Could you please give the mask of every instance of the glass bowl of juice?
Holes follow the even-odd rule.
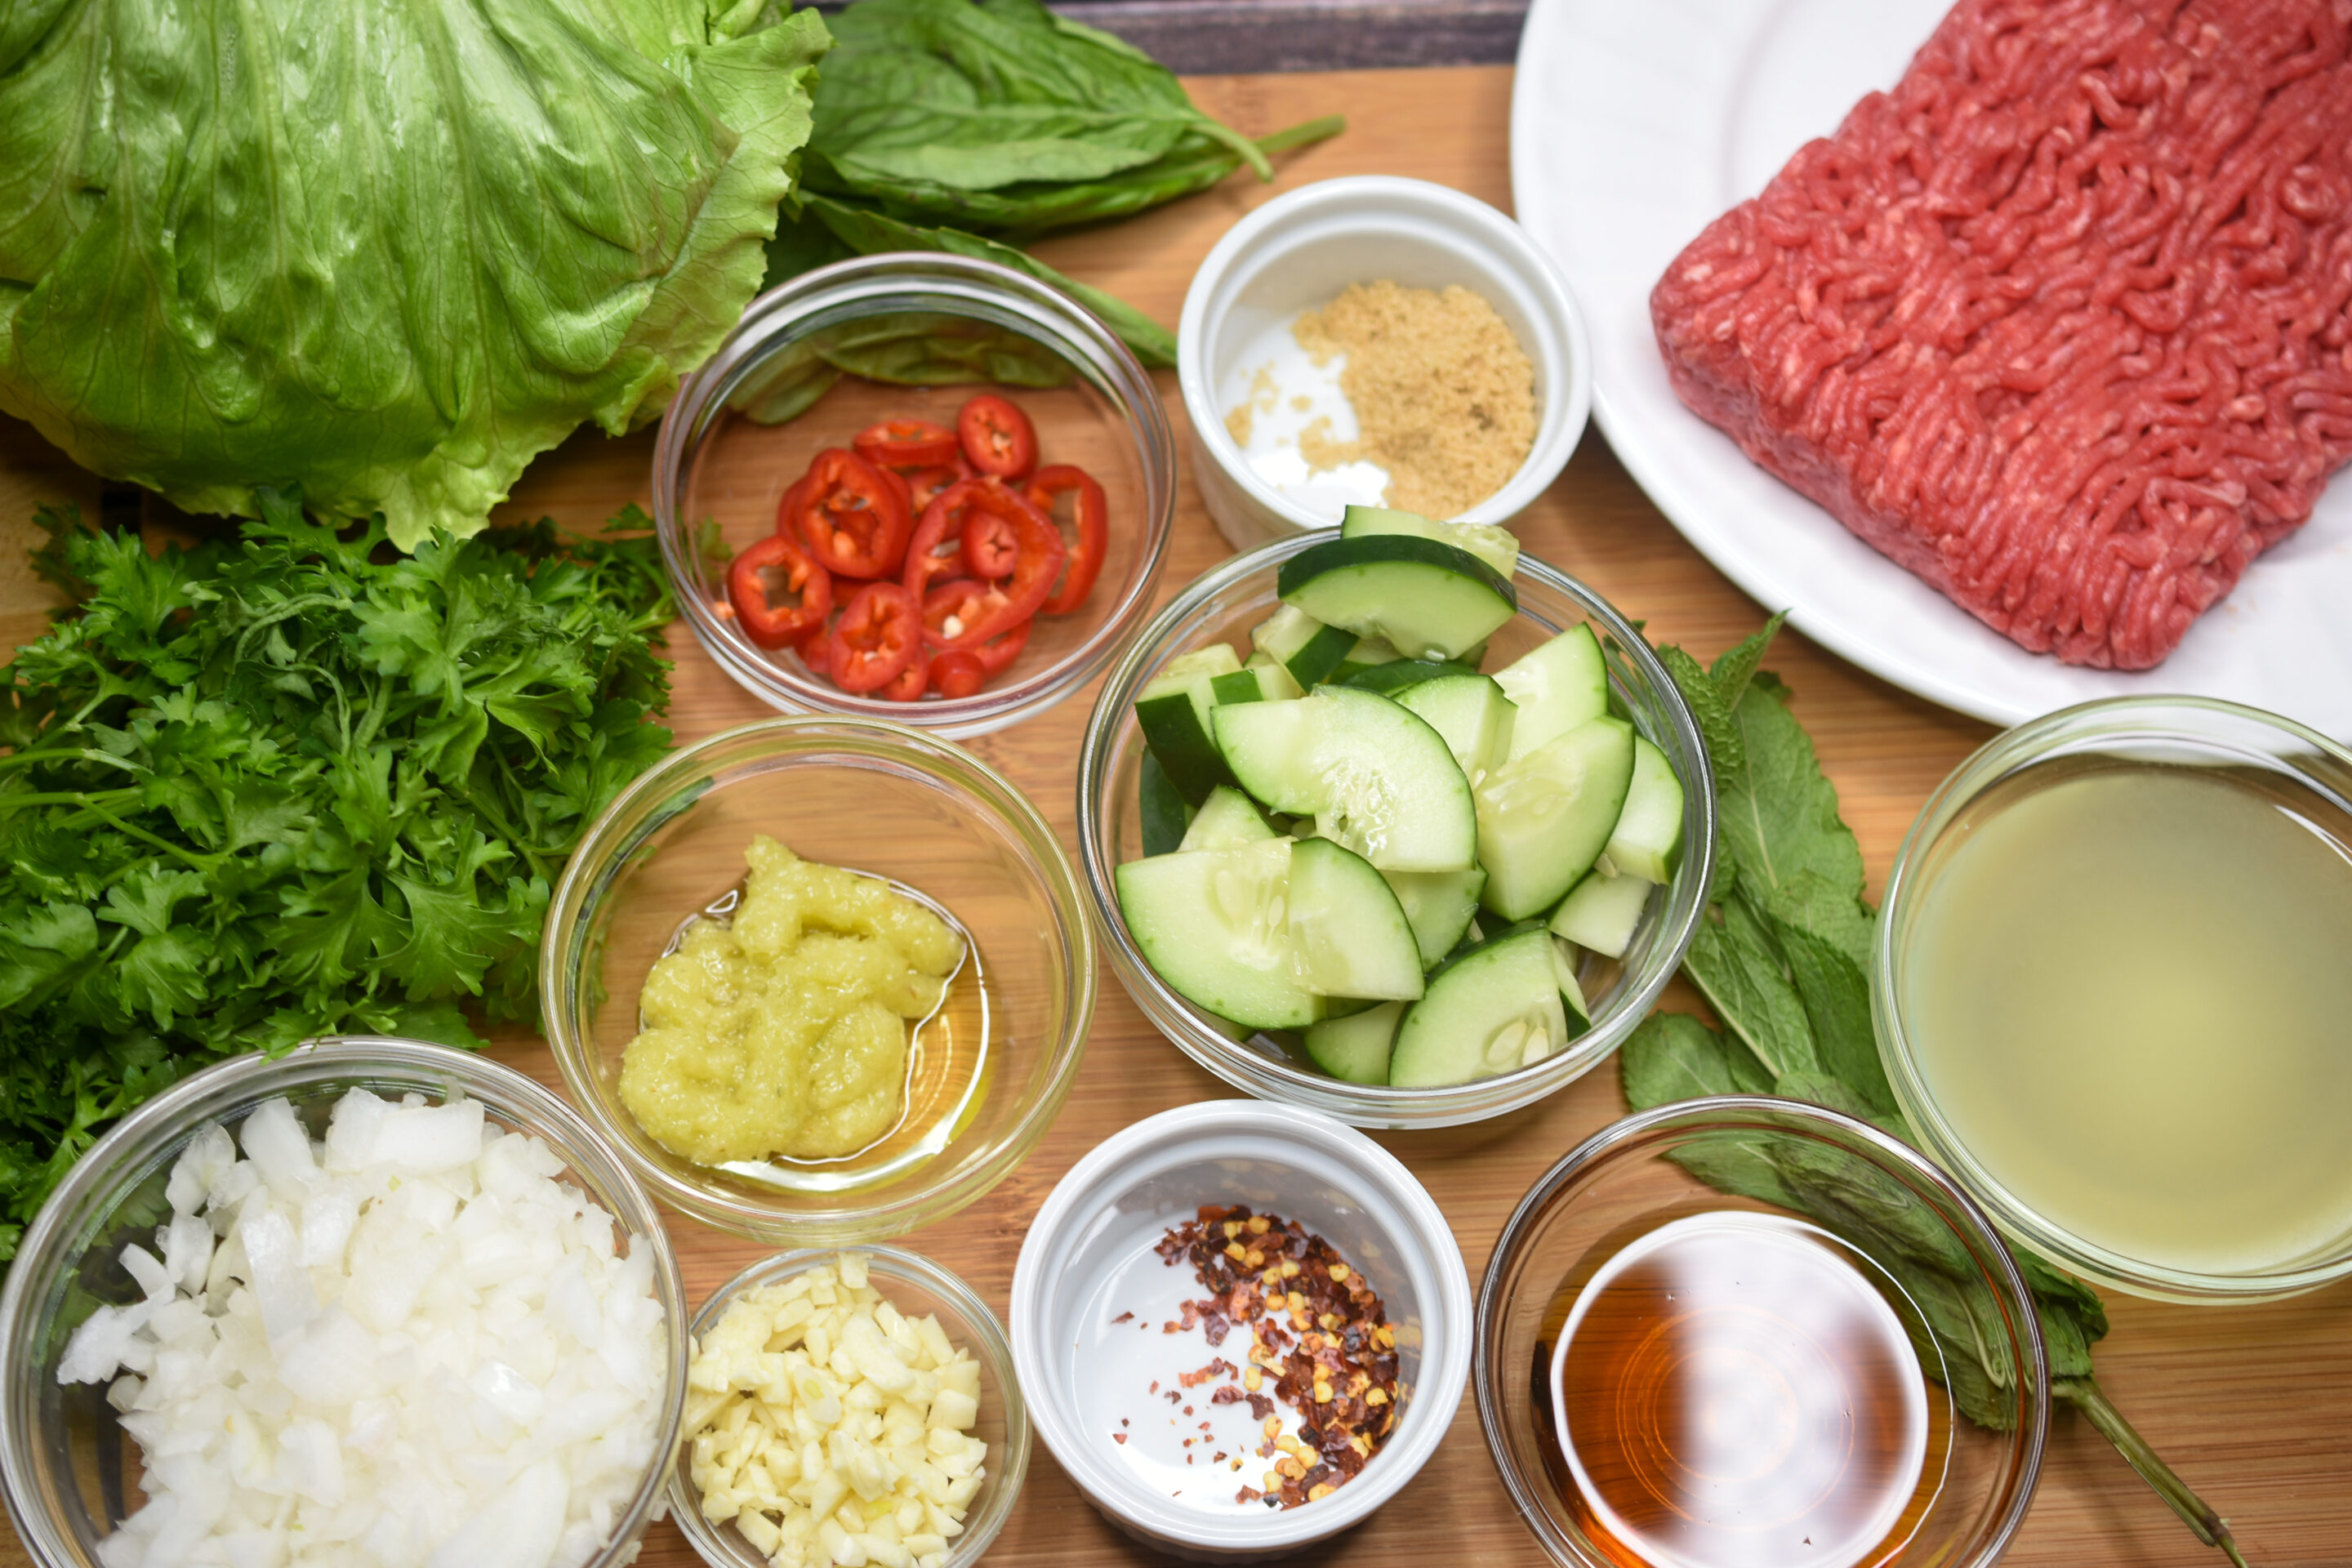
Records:
[[[543,1026],[572,1100],[657,1199],[706,1224],[775,1245],[840,1245],[879,1239],[943,1218],[986,1193],[1020,1163],[1054,1120],[1076,1078],[1094,1005],[1097,956],[1073,868],[1048,825],[1020,789],[964,748],[923,731],[873,720],[809,715],[757,721],[674,752],[619,795],[580,841],[550,902],[540,973]],[[799,1121],[765,1113],[745,1131],[705,1119],[688,1131],[782,1140],[720,1157],[679,1132],[628,1088],[630,1049],[651,1023],[672,1034],[680,964],[734,963],[711,939],[721,931],[749,952],[787,930],[819,1004],[830,986],[854,984],[876,955],[858,950],[876,879],[938,917],[963,940],[947,978],[877,1035],[874,1015],[845,1006],[821,1032],[800,1015],[802,983],[755,977],[758,1003],[713,1014],[709,1047],[677,1048],[676,1095],[783,1105]],[[814,865],[855,874],[863,894],[812,893],[755,911],[752,845],[764,837]],[[711,994],[727,1004],[739,972],[723,969]]]
[[[681,614],[711,658],[745,689],[780,710],[881,718],[967,738],[1031,718],[1084,688],[1116,657],[1151,605],[1176,507],[1175,447],[1152,378],[1099,319],[1058,289],[993,263],[947,255],[902,253],[854,258],[809,271],[760,295],[706,364],[682,384],[661,422],[651,483],[651,510]],[[821,573],[835,620],[847,622],[863,588],[908,583],[903,564],[876,573],[852,542],[827,556],[805,537],[806,519],[788,524],[796,482],[822,468],[855,520],[866,516],[865,491],[895,480],[907,525],[897,548],[940,561],[922,575],[921,605],[996,568],[971,564],[977,529],[950,526],[935,549],[925,546],[928,503],[961,477],[988,486],[957,438],[965,407],[982,398],[1006,402],[1031,431],[1033,472],[1013,463],[1009,485],[1063,534],[1070,562],[1042,609],[1013,630],[961,651],[983,665],[976,689],[947,682],[944,665],[911,683],[851,689],[832,668],[826,636],[800,638],[785,622],[761,628],[745,618],[734,568],[756,562],[748,552],[782,532],[841,570]],[[813,602],[806,583],[789,585],[782,561],[753,570],[769,611]],[[1019,506],[951,510],[1013,526]],[[929,618],[941,636],[963,631],[941,608]],[[1098,488],[1091,492],[1052,469],[1081,470]],[[1077,584],[1079,555],[1091,552],[1092,586]],[[1098,532],[1079,516],[1095,499],[1102,505]],[[928,640],[915,653],[919,667],[939,651]],[[868,444],[891,421],[897,434]]]
[[[1743,1568],[1760,1562],[1833,1568],[1991,1564],[2025,1517],[2038,1474],[2051,1398],[2044,1340],[2021,1271],[1980,1209],[1915,1151],[1865,1122],[1811,1104],[1744,1095],[1685,1101],[1628,1116],[1572,1151],[1530,1189],[1499,1236],[1479,1291],[1472,1380],[1484,1434],[1511,1500],[1548,1555],[1567,1568]]]
[[[2258,1300],[2310,1289],[2352,1272],[2352,1052],[2343,1021],[2352,1014],[2352,752],[2286,719],[2211,699],[2151,695],[2067,708],[2004,733],[1969,758],[1930,797],[1903,845],[1887,884],[1874,953],[1873,995],[1882,1054],[1895,1095],[1922,1146],[1969,1189],[2011,1239],[2075,1275],[2129,1292],[2182,1301]]]

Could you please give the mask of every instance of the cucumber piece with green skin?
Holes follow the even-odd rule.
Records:
[[[1567,1026],[1567,1039],[1573,1039],[1588,1032],[1591,1026],[1590,1011],[1575,973],[1572,948],[1556,939],[1551,943],[1555,981],[1561,997]]]
[[[1481,897],[1485,906],[1509,921],[1528,919],[1554,905],[1593,867],[1613,829],[1631,785],[1634,732],[1625,721],[1603,717],[1587,722],[1487,775],[1475,789],[1479,864],[1490,873]]]
[[[1292,842],[1277,837],[1230,849],[1176,853],[1130,861],[1118,868],[1115,879],[1122,914],[1139,952],[1163,982],[1205,1011],[1253,1029],[1301,1029],[1325,1016],[1323,999],[1301,984],[1287,911]]]
[[[1564,632],[1495,674],[1495,679],[1517,709],[1509,760],[1517,760],[1554,739],[1609,712],[1610,691],[1605,663],[1597,638],[1587,624]]]
[[[1251,630],[1253,647],[1283,665],[1304,689],[1324,680],[1346,658],[1360,638],[1342,628],[1328,626],[1292,605],[1283,605]]]
[[[1519,553],[1518,541],[1506,530],[1496,526],[1433,520],[1414,512],[1350,504],[1344,509],[1341,524],[1341,538],[1357,538],[1382,534],[1415,536],[1454,545],[1481,560],[1507,580],[1514,576]]]
[[[1328,684],[1347,684],[1371,668],[1401,660],[1403,657],[1383,639],[1377,637],[1355,637],[1345,658],[1329,671],[1324,679]]]
[[[1302,691],[1279,665],[1269,664],[1255,668],[1244,668],[1237,671],[1213,678],[1211,686],[1213,704],[1218,705],[1264,700],[1288,700],[1302,695]]]
[[[1142,846],[1146,857],[1176,851],[1188,833],[1192,812],[1171,783],[1154,753],[1146,749],[1139,764],[1139,804]]]
[[[1215,785],[1231,780],[1214,742],[1210,715],[1214,705],[1213,682],[1216,678],[1240,671],[1240,660],[1228,645],[1216,644],[1179,657],[1140,690],[1134,708],[1147,743],[1172,785],[1186,803],[1197,806]]]
[[[1391,1046],[1406,1003],[1391,1001],[1343,1018],[1328,1018],[1307,1028],[1305,1035],[1306,1050],[1314,1064],[1334,1079],[1357,1084],[1381,1085],[1389,1083]]]
[[[1317,834],[1358,852],[1381,870],[1466,871],[1475,861],[1478,823],[1468,784],[1440,735],[1424,721],[1388,698],[1347,688],[1324,686],[1296,700],[1223,706],[1213,710],[1214,735],[1229,768],[1245,791],[1275,811],[1314,817]]]
[[[1475,784],[1507,759],[1517,710],[1494,679],[1471,673],[1426,681],[1397,692],[1396,700],[1431,724],[1444,739],[1467,778]]]
[[[1287,700],[1302,696],[1305,689],[1283,664],[1261,651],[1254,651],[1244,662],[1244,669],[1259,671],[1261,695],[1264,700]]]
[[[1459,872],[1381,872],[1411,926],[1424,970],[1435,967],[1460,943],[1474,920],[1487,873],[1478,868]]]
[[[1322,996],[1411,1001],[1423,994],[1423,968],[1414,931],[1381,873],[1355,853],[1327,838],[1296,842],[1291,852],[1287,901],[1290,935],[1304,984]]]
[[[1389,1082],[1399,1088],[1435,1087],[1461,1083],[1515,1070],[1547,1057],[1570,1038],[1552,938],[1539,925],[1513,928],[1450,962],[1429,979],[1424,995],[1403,1013],[1394,1042]]]
[[[1220,785],[1214,788],[1192,817],[1177,847],[1184,851],[1211,850],[1233,848],[1280,837],[1247,796],[1229,785]]]
[[[1383,639],[1406,657],[1452,660],[1489,637],[1517,613],[1516,594],[1508,579],[1457,546],[1412,535],[1381,535],[1328,540],[1285,561],[1277,575],[1280,598],[1326,623]]]
[[[1612,959],[1622,959],[1647,906],[1652,883],[1632,875],[1609,876],[1597,869],[1578,882],[1551,918],[1549,929],[1557,936]]]
[[[1474,667],[1455,661],[1399,660],[1355,669],[1337,683],[1395,697],[1415,686],[1444,678],[1476,675]]]
[[[1680,861],[1683,844],[1684,791],[1663,752],[1645,739],[1635,737],[1633,773],[1626,801],[1603,852],[1620,874],[1663,885],[1670,880]]]

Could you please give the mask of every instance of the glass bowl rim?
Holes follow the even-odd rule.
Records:
[[[1122,651],[1152,603],[1173,531],[1179,481],[1172,430],[1156,384],[1125,342],[1081,302],[1052,286],[998,263],[945,253],[901,251],[854,257],[793,277],[757,296],[705,363],[680,384],[660,420],[651,473],[650,508],[666,571],[679,609],[700,645],[738,685],[780,711],[890,720],[955,737],[975,736],[1035,716],[1078,691]],[[839,307],[886,300],[903,294],[947,314],[951,304],[1009,310],[1029,322],[1022,334],[1041,343],[1100,392],[1105,382],[1121,404],[1146,493],[1142,563],[1134,584],[1077,647],[1016,683],[960,698],[897,702],[787,678],[698,591],[692,522],[678,514],[688,468],[729,396],[804,320]]]
[[[866,1247],[954,1214],[988,1193],[1020,1165],[1058,1115],[1081,1067],[1097,1000],[1098,954],[1066,851],[1027,793],[968,748],[940,733],[887,720],[835,713],[782,713],[741,723],[673,750],[619,792],[582,835],[550,900],[541,939],[539,991],[543,1035],[578,1110],[653,1195],[688,1216],[738,1236],[773,1244],[782,1230],[824,1225],[833,1247]],[[942,768],[967,768],[1012,810],[982,797],[981,805],[1042,862],[1041,891],[1066,937],[1070,960],[1063,991],[1066,1012],[1049,1077],[983,1161],[945,1187],[926,1184],[923,1168],[878,1190],[886,1196],[802,1215],[746,1197],[720,1198],[652,1163],[614,1128],[588,1049],[572,1026],[572,1000],[585,976],[570,969],[573,935],[607,890],[615,867],[642,844],[648,828],[642,823],[625,842],[617,826],[644,802],[655,803],[646,818],[702,777],[706,758],[747,743],[775,742],[791,750],[818,749],[842,731],[885,745],[892,761],[968,795],[980,794]]]
[[[1503,1115],[1550,1096],[1605,1060],[1656,1005],[1703,920],[1715,862],[1718,806],[1711,758],[1688,702],[1643,636],[1603,595],[1531,552],[1521,550],[1517,572],[1575,604],[1617,646],[1655,694],[1667,717],[1673,746],[1695,765],[1680,778],[1688,799],[1696,801],[1702,831],[1685,848],[1644,963],[1654,973],[1626,995],[1613,1016],[1534,1066],[1461,1084],[1417,1089],[1351,1084],[1250,1051],[1200,1025],[1190,1008],[1149,966],[1125,927],[1100,840],[1108,776],[1116,762],[1110,741],[1145,668],[1160,657],[1180,626],[1209,601],[1252,575],[1339,535],[1336,527],[1278,535],[1237,552],[1202,572],[1153,615],[1102,682],[1084,732],[1076,784],[1077,838],[1091,919],[1122,984],[1145,1016],[1195,1062],[1244,1093],[1306,1107],[1355,1124],[1393,1130],[1457,1125]]]
[[[993,1473],[988,1508],[968,1512],[965,1531],[950,1542],[949,1568],[966,1568],[983,1555],[1008,1522],[1024,1483],[1033,1441],[1032,1426],[1004,1327],[986,1300],[961,1276],[929,1256],[889,1244],[852,1244],[788,1248],[754,1261],[718,1286],[695,1311],[687,1333],[696,1341],[734,1299],[748,1289],[778,1282],[852,1251],[864,1257],[885,1278],[904,1278],[944,1299],[963,1317],[978,1344],[969,1347],[995,1379],[1004,1405],[1008,1458]],[[740,1559],[727,1552],[717,1537],[728,1527],[711,1523],[703,1515],[688,1470],[688,1449],[693,1436],[683,1431],[682,1420],[666,1494],[681,1532],[699,1555],[715,1568],[740,1568]]]
[[[153,1176],[171,1155],[144,1153],[163,1145],[182,1146],[196,1128],[184,1125],[188,1106],[231,1095],[239,1109],[267,1100],[281,1077],[309,1075],[324,1083],[341,1079],[415,1079],[417,1090],[448,1095],[451,1088],[511,1098],[562,1137],[557,1149],[576,1181],[582,1157],[604,1164],[594,1179],[613,1191],[593,1194],[616,1210],[614,1219],[653,1247],[653,1281],[667,1335],[665,1409],[655,1428],[654,1458],[589,1568],[611,1568],[630,1559],[663,1494],[667,1469],[660,1456],[676,1446],[687,1389],[687,1320],[683,1278],[658,1207],[613,1146],[561,1095],[491,1057],[434,1042],[392,1036],[315,1036],[276,1056],[254,1052],[207,1064],[133,1110],[85,1151],[26,1227],[0,1297],[0,1339],[13,1345],[40,1329],[28,1281],[46,1273],[45,1296],[55,1285],[64,1226],[105,1193],[99,1177],[111,1174],[116,1200],[131,1185]],[[55,1526],[48,1495],[37,1491],[25,1421],[34,1380],[13,1374],[0,1415],[0,1468],[9,1513],[28,1552],[38,1562],[79,1561],[79,1550]],[[207,1121],[226,1121],[236,1109],[207,1112]]]
[[[1901,1016],[1898,939],[1910,901],[1923,884],[1927,858],[1956,814],[1986,790],[2021,770],[2060,755],[2097,752],[2100,743],[2155,739],[2243,759],[2250,752],[2188,727],[2198,721],[2236,722],[2296,743],[2352,773],[2352,750],[2291,719],[2224,699],[2178,693],[2136,693],[2073,704],[2002,731],[1978,748],[1940,782],[1907,828],[1886,879],[1872,949],[1870,992],[1882,1061],[1903,1114],[1927,1150],[1990,1215],[2004,1235],[2063,1268],[2101,1285],[2147,1298],[2194,1304],[2264,1301],[2312,1290],[2352,1276],[2352,1244],[2328,1264],[2255,1273],[2222,1274],[2177,1268],[2125,1256],[2073,1234],[2015,1196],[1965,1147],[1930,1093]],[[2311,776],[2306,764],[2290,756],[2269,755],[2274,768],[2352,811],[2352,799]]]
[[[1568,1185],[1584,1174],[1638,1151],[1651,1134],[1664,1131],[1700,1131],[1711,1124],[1738,1125],[1744,1118],[1761,1116],[1814,1123],[1904,1169],[1948,1199],[1976,1230],[2000,1270],[1990,1281],[2018,1310],[2028,1389],[2034,1392],[2032,1418],[2006,1436],[2018,1460],[2011,1497],[1990,1528],[1972,1542],[1963,1568],[1988,1568],[2004,1553],[2031,1509],[2045,1449],[2052,1393],[2046,1346],[2032,1290],[2004,1237],[1974,1197],[1924,1154],[1867,1121],[1828,1108],[1775,1096],[1738,1094],[1674,1101],[1630,1113],[1601,1129],[1572,1149],[1533,1183],[1500,1230],[1482,1272],[1474,1322],[1471,1380],[1482,1431],[1493,1463],[1516,1509],[1548,1557],[1561,1562],[1538,1521],[1548,1517],[1508,1454],[1498,1391],[1500,1375],[1489,1348],[1505,1310],[1503,1279],[1537,1219]]]

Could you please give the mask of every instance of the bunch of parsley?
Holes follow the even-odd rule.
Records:
[[[550,887],[574,842],[607,800],[666,751],[667,668],[651,642],[674,610],[651,542],[640,537],[561,541],[548,523],[394,552],[376,522],[352,537],[305,521],[298,496],[265,491],[241,539],[149,556],[137,537],[90,531],[70,511],[41,514],[50,539],[36,561],[79,601],[0,674],[0,1258],[50,1188],[106,1124],[205,1061],[329,1032],[388,1033],[478,1046],[461,1003],[490,1020],[534,1016],[534,957]],[[645,526],[634,507],[614,527]]]
[[[1817,1104],[1857,1117],[1916,1146],[1881,1065],[1867,980],[1875,914],[1864,900],[1864,858],[1806,732],[1787,707],[1788,688],[1759,664],[1783,617],[1780,616],[1708,667],[1672,645],[1657,650],[1704,732],[1717,783],[1719,832],[1710,901],[1682,969],[1722,1021],[1718,1030],[1688,1015],[1654,1013],[1629,1038],[1620,1057],[1623,1085],[1633,1109],[1718,1094],[1765,1094]],[[1941,1348],[1972,1347],[1974,1354],[1930,1354],[1965,1417],[1996,1430],[2013,1420],[2015,1372],[1999,1348],[2000,1305],[1945,1231],[1868,1163],[1809,1139],[1758,1133],[1725,1142],[1686,1146],[1673,1157],[1713,1187],[1805,1213],[1875,1260],[1898,1282]],[[2206,1544],[2244,1567],[2227,1522],[2172,1470],[2107,1399],[2094,1377],[2091,1347],[2109,1328],[2096,1292],[2022,1252],[2016,1258],[2035,1301],[2047,1350],[2052,1392],[2081,1411]]]

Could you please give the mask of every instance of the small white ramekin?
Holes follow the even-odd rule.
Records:
[[[1284,496],[1255,475],[1228,431],[1217,395],[1237,357],[1273,323],[1303,310],[1321,307],[1350,284],[1385,280],[1429,289],[1457,283],[1485,297],[1512,331],[1533,363],[1539,423],[1529,455],[1511,480],[1457,521],[1503,525],[1531,503],[1561,471],[1581,437],[1591,408],[1591,371],[1583,322],[1566,281],[1555,264],[1513,220],[1484,203],[1443,185],[1402,177],[1365,175],[1302,185],[1255,209],[1223,236],[1195,273],[1182,309],[1177,350],[1181,392],[1192,431],[1192,469],[1204,503],[1220,531],[1236,549],[1338,521]]]
[[[1471,1353],[1473,1300],[1463,1257],[1441,1210],[1406,1167],[1363,1134],[1314,1110],[1236,1099],[1191,1104],[1143,1120],[1103,1141],[1063,1177],[1031,1224],[1015,1268],[1008,1318],[1014,1365],[1034,1428],[1087,1499],[1116,1526],[1142,1542],[1193,1562],[1233,1563],[1276,1556],[1336,1535],[1368,1518],[1412,1480],[1444,1436],[1463,1395]],[[1104,1433],[1081,1430],[1078,1352],[1084,1314],[1104,1293],[1107,1280],[1203,1205],[1244,1205],[1301,1224],[1364,1271],[1397,1331],[1402,1394],[1399,1424],[1362,1471],[1327,1497],[1293,1510],[1223,1513],[1181,1505],[1150,1487],[1116,1456]],[[1204,1359],[1205,1352],[1190,1346],[1169,1359]]]

